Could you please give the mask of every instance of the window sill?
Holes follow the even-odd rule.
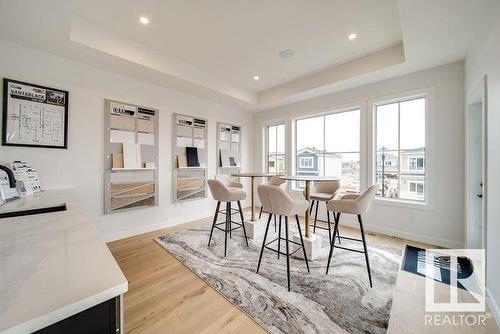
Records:
[[[375,205],[394,206],[392,207],[406,208],[432,211],[433,209],[431,205],[427,202],[421,202],[402,200],[387,199],[381,198],[375,198],[373,202]]]

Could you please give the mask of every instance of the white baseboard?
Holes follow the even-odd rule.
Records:
[[[127,230],[103,237],[105,243],[118,240],[127,238],[142,234],[177,225],[187,223],[201,219],[211,217],[206,214],[198,214],[200,215],[195,215],[181,218],[176,220],[157,223]]]
[[[363,224],[365,232],[373,232],[408,240],[425,243],[442,247],[454,249],[459,249],[463,248],[463,244],[452,240],[437,238],[431,236],[420,234],[415,233],[411,233],[393,229],[382,227],[375,225]],[[341,225],[345,225],[359,230],[359,224],[355,216],[351,215],[346,215],[341,218]],[[326,217],[322,217],[318,214],[318,219],[326,219]],[[334,218],[331,216],[332,222]]]
[[[495,300],[494,299],[488,288],[486,286],[486,294],[487,302],[489,306],[493,316],[496,322],[498,327],[500,327],[500,310],[499,306]]]

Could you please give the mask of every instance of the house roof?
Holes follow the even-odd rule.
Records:
[[[326,155],[330,157],[342,158],[342,156],[336,153],[325,151],[327,150],[321,150],[317,149],[314,147],[305,147],[307,148],[300,149],[297,153],[297,155],[300,155],[306,153],[314,154],[318,155],[321,154]]]

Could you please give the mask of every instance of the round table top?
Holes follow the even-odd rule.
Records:
[[[303,181],[313,181],[317,182],[336,181],[341,179],[339,177],[329,176],[321,176],[301,175],[284,175],[279,177],[284,180]]]
[[[247,172],[245,173],[235,173],[231,174],[231,176],[236,177],[271,177],[276,175],[277,174],[269,173],[260,173],[256,172],[256,173],[251,172]]]

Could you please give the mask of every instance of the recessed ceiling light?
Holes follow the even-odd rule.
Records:
[[[261,78],[257,75],[256,75],[252,78],[256,81],[257,81]]]
[[[139,19],[140,23],[142,23],[144,25],[148,25],[149,23],[149,18],[144,16],[141,16]]]
[[[279,56],[284,59],[289,58],[290,58],[294,55],[294,51],[291,49],[284,49],[279,52]]]
[[[356,33],[351,33],[348,37],[349,40],[353,40],[356,39],[357,35]]]

